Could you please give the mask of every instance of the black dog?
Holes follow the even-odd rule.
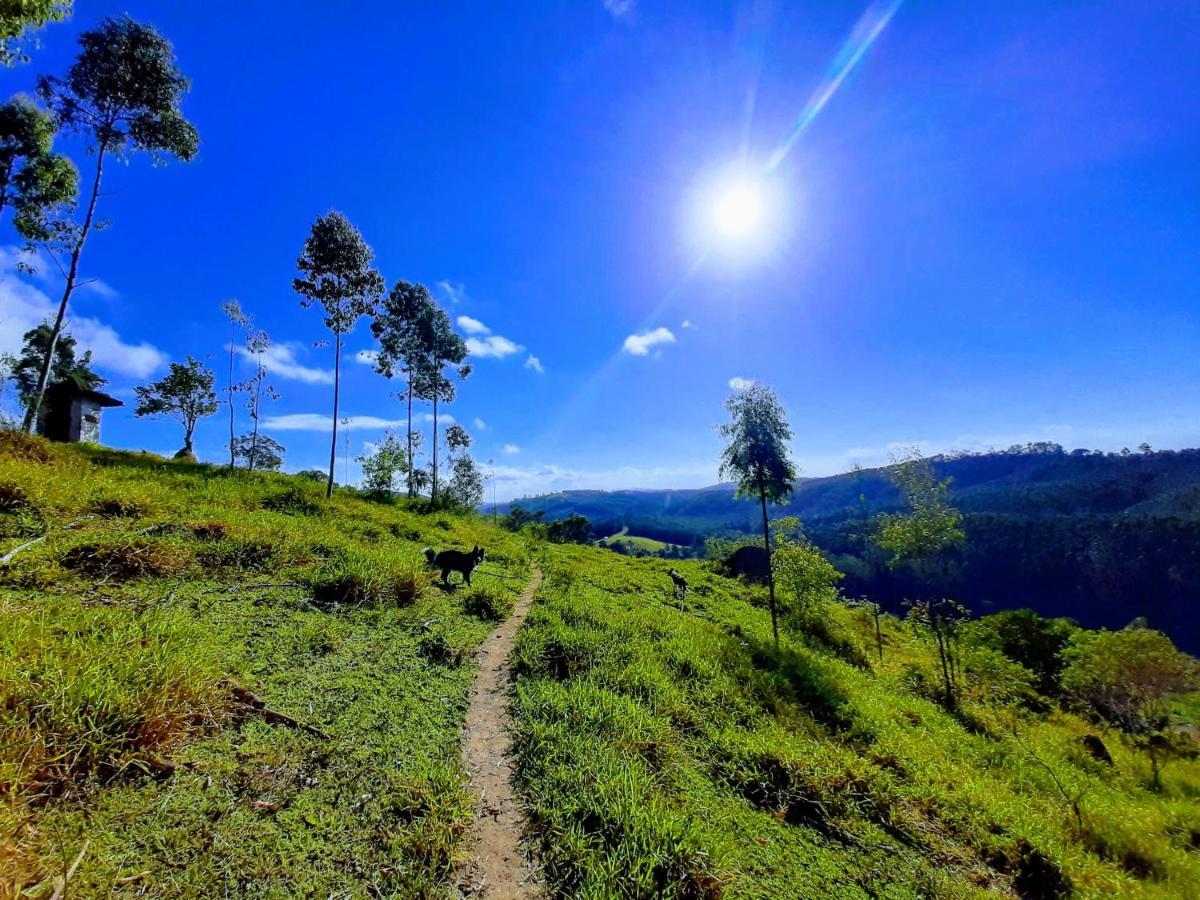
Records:
[[[448,575],[454,570],[461,573],[467,586],[471,586],[471,573],[485,558],[485,550],[477,545],[469,552],[454,550],[444,550],[436,553],[432,548],[424,547],[424,553],[430,565],[441,569],[442,583],[449,587]]]

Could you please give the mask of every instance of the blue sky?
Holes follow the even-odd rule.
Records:
[[[722,403],[732,378],[761,379],[779,390],[796,432],[795,455],[806,475],[885,461],[892,447],[917,443],[930,451],[1049,439],[1071,446],[1200,445],[1200,48],[1200,8],[1193,2],[905,2],[762,184],[769,208],[761,227],[742,241],[720,241],[705,226],[715,187],[735,165],[760,173],[824,84],[859,19],[892,9],[840,2],[669,3],[644,0],[511,4],[318,3],[254,4],[78,1],[73,21],[46,29],[30,64],[0,73],[6,94],[29,88],[37,72],[62,73],[79,31],[123,10],[165,32],[193,86],[184,107],[202,135],[198,161],[155,168],[144,158],[110,170],[101,214],[113,222],[85,250],[84,274],[99,279],[72,302],[73,328],[121,398],[188,352],[220,368],[227,331],[218,304],[237,296],[278,343],[269,431],[287,447],[287,469],[319,466],[327,457],[331,356],[317,311],[301,309],[289,284],[311,219],[332,207],[347,213],[374,248],[384,277],[426,282],[452,313],[482,323],[481,356],[450,413],[476,435],[476,459],[496,459],[500,497],[571,487],[697,486],[715,481]],[[352,357],[372,344],[365,321],[349,339],[342,409],[356,418],[351,456],[404,414],[388,383]],[[58,286],[14,273],[15,235],[1,222],[0,343],[10,350]],[[129,408],[105,413],[105,442],[171,453],[181,444],[177,426],[134,419]],[[201,457],[223,457],[224,421],[214,416],[196,434]],[[58,145],[87,165],[73,140]]]

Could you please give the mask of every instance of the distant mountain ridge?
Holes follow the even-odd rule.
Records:
[[[964,513],[967,536],[955,578],[944,589],[978,610],[1030,606],[1047,615],[1069,615],[1086,625],[1118,627],[1141,615],[1191,650],[1200,649],[1200,617],[1194,613],[1200,598],[1200,449],[1114,453],[1080,450],[1067,452],[1055,444],[1029,444],[998,452],[931,457],[937,476],[952,479],[951,500]],[[753,533],[757,528],[755,504],[734,498],[733,484],[720,484],[698,489],[601,491],[570,491],[514,501],[526,509],[556,520],[574,512],[588,517],[601,535],[628,528],[631,533],[677,544],[697,544],[706,536],[734,532]],[[868,565],[862,556],[863,519],[902,508],[902,500],[884,467],[797,481],[790,504],[773,509],[772,515],[798,515],[811,538],[847,573],[847,593],[868,593],[894,605],[914,588],[903,574]]]

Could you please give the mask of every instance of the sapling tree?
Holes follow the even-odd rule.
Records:
[[[340,385],[340,368],[343,340],[362,316],[373,313],[385,286],[382,277],[373,265],[374,253],[359,232],[342,213],[335,210],[316,218],[297,263],[299,274],[293,281],[293,287],[301,297],[301,305],[306,308],[318,302],[325,313],[325,325],[334,334],[335,364],[331,445],[326,497],[332,498],[336,457]]]
[[[23,48],[31,33],[53,22],[60,22],[70,14],[73,4],[72,0],[0,0],[0,65],[9,66],[28,60]]]
[[[273,385],[266,382],[267,372],[264,355],[270,346],[270,338],[263,329],[249,331],[246,341],[246,352],[254,359],[255,367],[254,374],[243,386],[247,394],[247,407],[253,424],[250,436],[251,444],[250,463],[249,467],[252,471],[255,467],[253,462],[257,457],[257,443],[259,436],[262,403],[264,399],[278,400],[280,395]]]
[[[136,387],[137,402],[135,416],[171,416],[183,425],[185,433],[184,448],[177,453],[177,457],[194,457],[193,434],[199,420],[216,412],[218,408],[217,396],[214,391],[215,374],[199,361],[189,355],[184,363],[171,363],[169,374],[148,385]]]
[[[362,464],[363,486],[368,491],[383,493],[389,493],[395,490],[397,478],[402,475],[406,475],[410,467],[405,444],[390,430],[385,432],[383,440],[374,446],[371,452],[358,457],[358,462]]]
[[[30,432],[38,415],[52,365],[54,348],[62,331],[69,302],[78,285],[80,257],[95,225],[106,157],[121,159],[139,151],[149,152],[157,162],[172,157],[186,161],[193,159],[198,149],[198,132],[182,114],[180,104],[189,84],[178,69],[170,43],[153,28],[124,16],[105,19],[97,28],[83,33],[79,39],[80,53],[64,78],[41,76],[37,88],[63,128],[82,134],[95,161],[83,220],[79,223],[59,220],[52,229],[55,237],[45,245],[64,277],[64,285],[35,396],[26,413],[25,430]],[[65,266],[57,257],[60,251],[67,257]]]
[[[421,324],[424,332],[420,342],[427,355],[413,374],[416,380],[415,393],[418,398],[431,401],[433,406],[430,477],[431,481],[431,503],[436,506],[438,502],[439,474],[439,440],[438,436],[439,404],[452,402],[456,396],[456,384],[446,373],[447,368],[460,379],[468,378],[472,367],[465,363],[468,351],[465,341],[453,331],[451,321],[444,309],[435,305],[431,315]]]
[[[252,316],[244,311],[236,298],[221,302],[221,310],[229,321],[231,330],[228,348],[229,355],[227,385],[227,403],[229,418],[230,469],[235,468],[237,455],[236,442],[236,404],[233,396],[243,387],[236,381],[236,358],[241,330],[248,330],[252,322]]]
[[[839,597],[837,584],[844,576],[804,536],[796,517],[787,517],[774,523],[777,536],[772,557],[772,573],[776,583],[791,597],[787,609],[788,617],[797,625],[803,628],[823,625],[826,614],[826,606]]]
[[[793,436],[785,417],[785,411],[772,390],[764,385],[756,383],[745,389],[736,391],[725,403],[732,421],[719,426],[719,432],[727,443],[722,453],[720,469],[721,477],[730,477],[737,483],[737,496],[758,498],[761,511],[763,540],[768,559],[769,606],[775,647],[779,647],[778,614],[775,592],[775,579],[770,565],[771,545],[767,503],[785,503],[792,491],[792,484],[797,474],[789,455],[788,445]]]
[[[945,704],[950,708],[956,704],[958,671],[957,642],[960,623],[970,615],[964,606],[954,601],[933,596],[934,586],[945,578],[948,570],[948,553],[963,542],[962,514],[948,502],[950,479],[938,480],[929,462],[915,448],[907,454],[894,460],[889,473],[904,497],[909,511],[882,515],[878,521],[876,540],[881,548],[890,553],[889,566],[909,565],[915,573],[921,593],[912,606],[909,618],[915,625],[927,629],[933,638],[942,674]]]
[[[420,434],[414,430],[412,421],[415,384],[420,368],[430,355],[424,341],[432,334],[428,324],[435,311],[435,304],[425,286],[398,280],[380,304],[371,325],[372,331],[381,346],[375,361],[377,371],[390,379],[398,374],[405,380],[407,458],[411,461],[416,459],[415,439]],[[416,465],[409,465],[407,475],[407,491],[410,498],[416,494]]]
[[[483,476],[470,454],[462,452],[453,457],[450,480],[446,491],[448,505],[456,509],[471,510],[477,508],[484,498],[484,483]]]
[[[13,212],[13,226],[21,236],[31,242],[49,240],[53,233],[52,222],[63,214],[74,201],[78,190],[78,171],[67,157],[51,152],[57,124],[50,115],[36,106],[28,97],[17,95],[0,106],[0,216],[10,207]]]
[[[248,471],[278,471],[282,465],[285,449],[278,441],[265,434],[252,433],[243,435],[237,438],[234,444],[236,456],[243,460]]]

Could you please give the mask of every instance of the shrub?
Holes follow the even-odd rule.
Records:
[[[91,513],[102,518],[110,519],[129,518],[140,518],[148,512],[148,504],[133,498],[107,497],[94,500],[89,507]]]
[[[463,608],[466,613],[486,621],[500,621],[510,614],[515,603],[511,597],[497,593],[494,588],[477,586],[471,588],[463,599]]]
[[[16,459],[41,463],[49,463],[57,457],[58,452],[48,440],[16,430],[0,429],[0,454]]]
[[[132,540],[118,543],[83,543],[71,548],[61,557],[60,562],[64,567],[93,578],[128,580],[145,577],[162,577],[179,574],[186,569],[189,561],[185,550],[180,545],[140,540]]]
[[[358,554],[347,554],[329,561],[307,579],[317,603],[324,606],[393,604],[408,605],[417,599],[426,580],[422,567],[413,559],[398,559],[383,552]]]

